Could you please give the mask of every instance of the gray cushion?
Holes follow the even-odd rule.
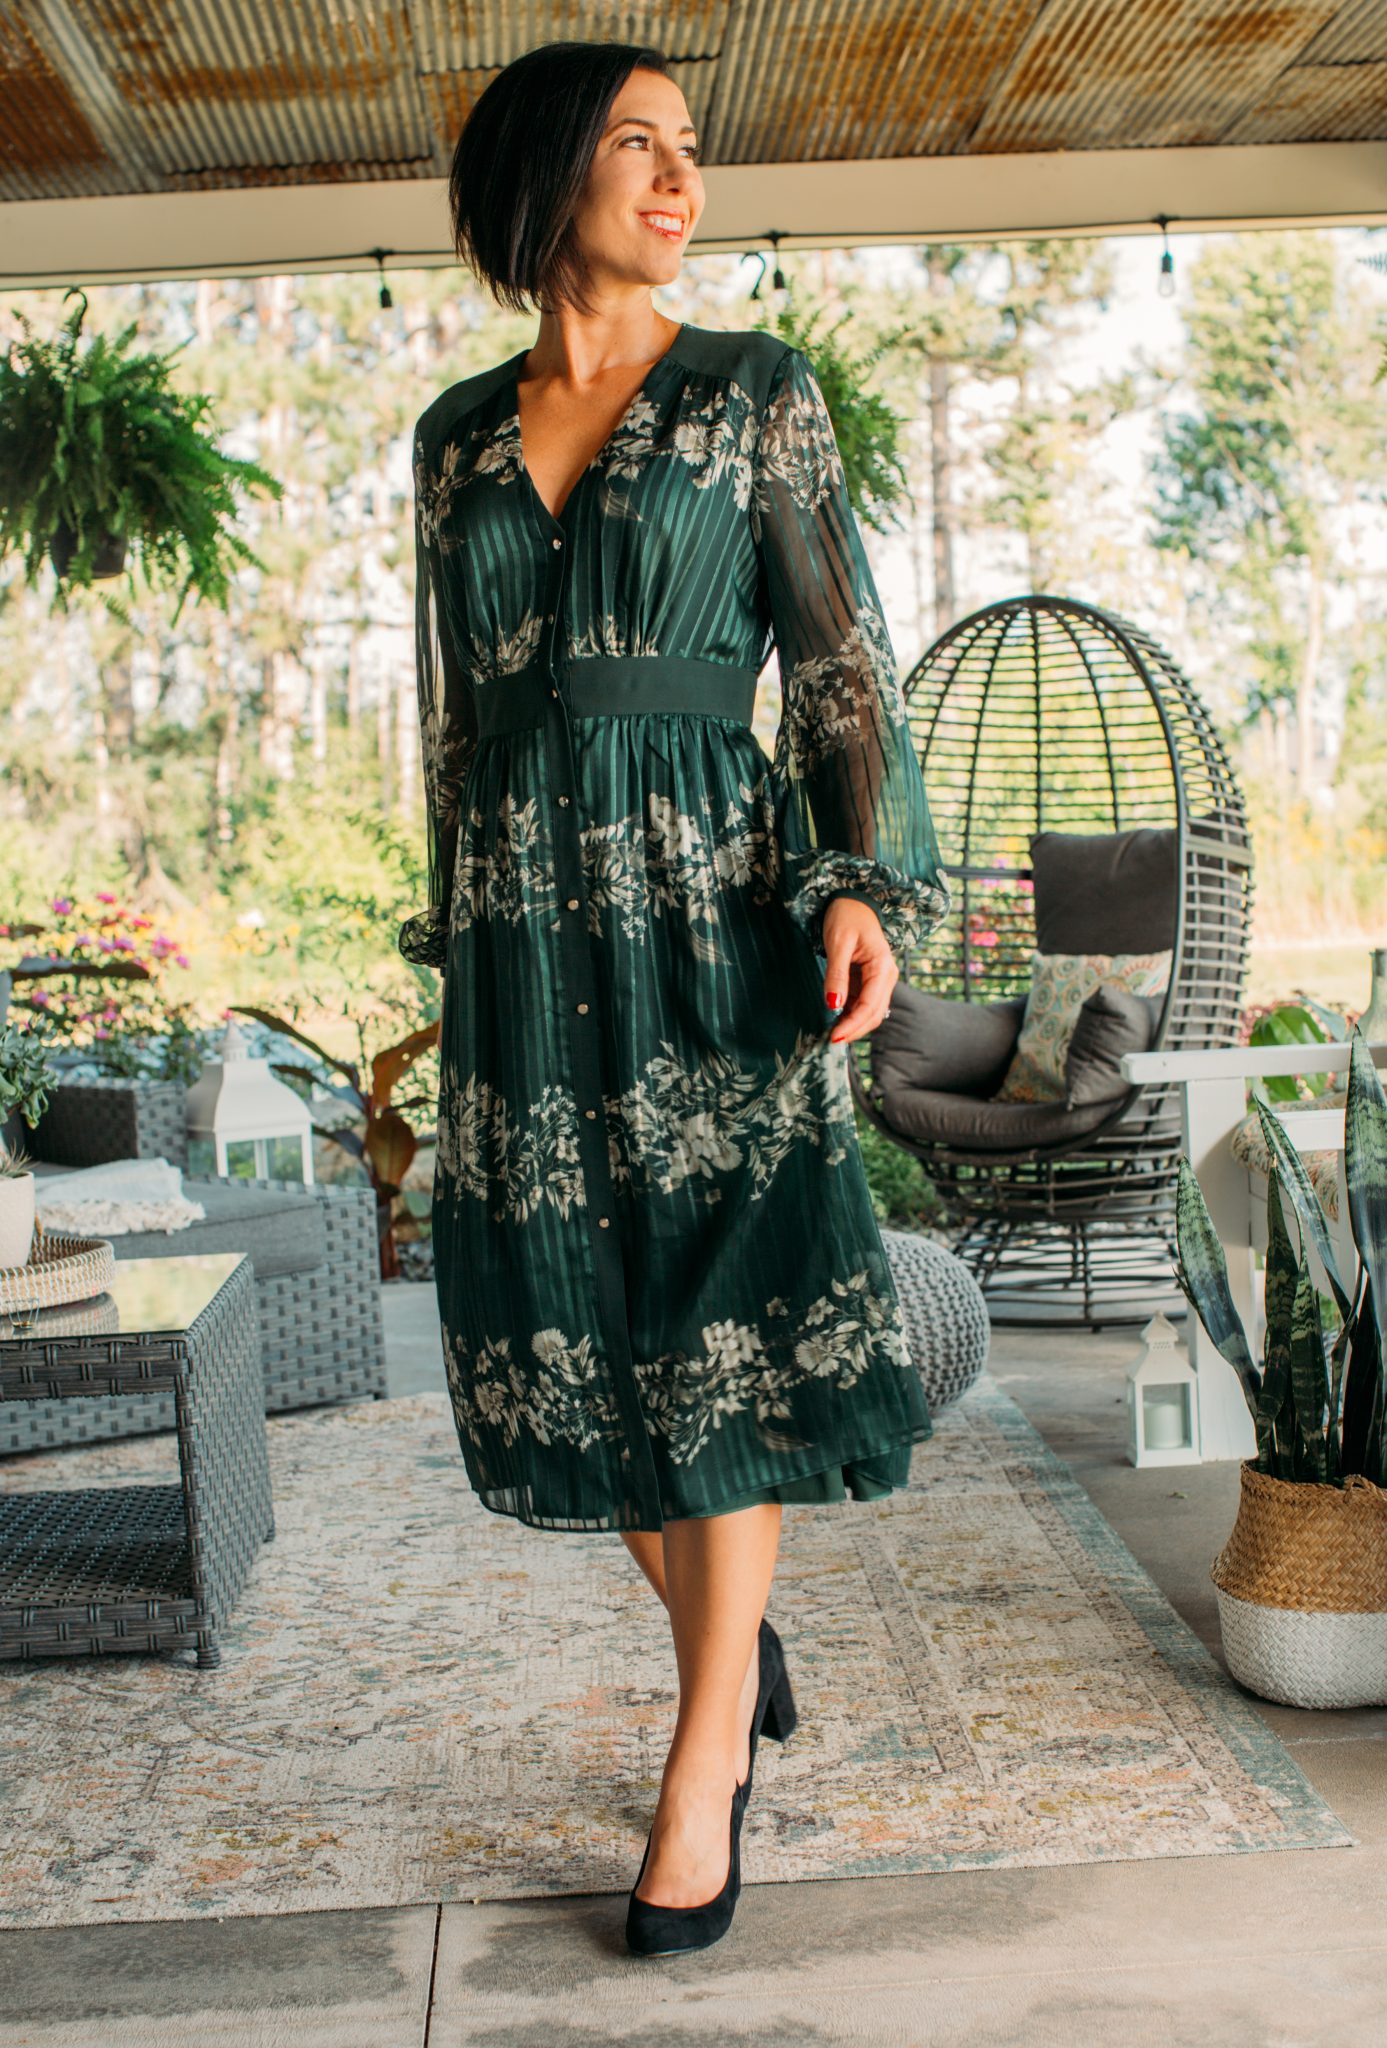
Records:
[[[949,999],[918,989],[901,979],[891,993],[891,1015],[877,1026],[870,1039],[871,1077],[889,1099],[900,1089],[933,1089],[986,1096],[995,1093],[1009,1065],[1025,1010],[1024,996],[983,1003]]]
[[[1127,1094],[1132,1085],[1121,1073],[1118,1063],[1125,1054],[1148,1051],[1154,1043],[1165,997],[1147,997],[1111,986],[1101,986],[1082,1004],[1066,1057],[1066,1105],[1069,1109],[1112,1102]]]
[[[892,1127],[906,1137],[955,1146],[961,1150],[1008,1153],[1073,1141],[1098,1125],[1110,1111],[1110,1104],[1098,1104],[1070,1111],[1059,1101],[1031,1104],[995,1102],[941,1091],[905,1088],[888,1095],[884,1110]]]
[[[205,1217],[181,1229],[110,1233],[115,1258],[168,1257],[218,1251],[242,1251],[250,1257],[256,1278],[307,1271],[324,1263],[327,1248],[324,1204],[310,1193],[300,1195],[253,1187],[233,1180],[181,1175],[185,1197],[204,1206]],[[65,1173],[72,1170],[59,1164],[35,1161],[35,1175]]]
[[[1030,836],[1037,948],[1046,953],[1140,953],[1165,950],[1174,946],[1177,902],[1177,834],[1173,828],[1142,827],[1116,833],[1086,834],[1041,831]]]

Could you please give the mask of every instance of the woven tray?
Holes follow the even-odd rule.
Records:
[[[0,1267],[0,1314],[88,1300],[108,1289],[115,1276],[114,1248],[108,1239],[45,1232],[37,1220],[30,1259],[24,1265]]]

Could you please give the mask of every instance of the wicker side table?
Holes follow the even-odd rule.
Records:
[[[260,1544],[274,1533],[252,1264],[242,1252],[119,1261],[110,1289],[92,1301],[39,1311],[26,1328],[0,1313],[0,1401],[111,1398],[169,1390],[174,1398],[180,1483],[0,1494],[0,1660],[195,1648],[200,1668],[218,1665],[217,1632],[229,1617]]]

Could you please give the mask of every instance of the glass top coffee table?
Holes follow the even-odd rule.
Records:
[[[0,1660],[195,1648],[200,1668],[218,1664],[217,1632],[226,1622],[260,1545],[274,1536],[261,1363],[251,1260],[242,1252],[120,1260],[108,1290],[88,1300],[13,1316],[0,1310],[0,1400],[70,1399],[173,1392],[181,1481],[176,1485],[109,1486],[27,1493],[6,1489],[0,1463]]]

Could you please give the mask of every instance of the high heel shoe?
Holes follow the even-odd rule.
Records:
[[[758,1632],[759,1678],[757,1700],[751,1723],[747,1777],[738,1786],[737,1793],[744,1810],[750,1795],[758,1737],[762,1733],[783,1744],[798,1725],[798,1715],[786,1669],[782,1642],[773,1626],[763,1618]]]
[[[707,1947],[722,1937],[730,1927],[740,1891],[740,1833],[743,1803],[740,1786],[731,1800],[728,1874],[719,1892],[707,1902],[687,1907],[675,1907],[642,1900],[636,1893],[648,1862],[651,1834],[648,1834],[640,1871],[629,1897],[625,1936],[631,1953],[644,1956],[663,1955]]]

